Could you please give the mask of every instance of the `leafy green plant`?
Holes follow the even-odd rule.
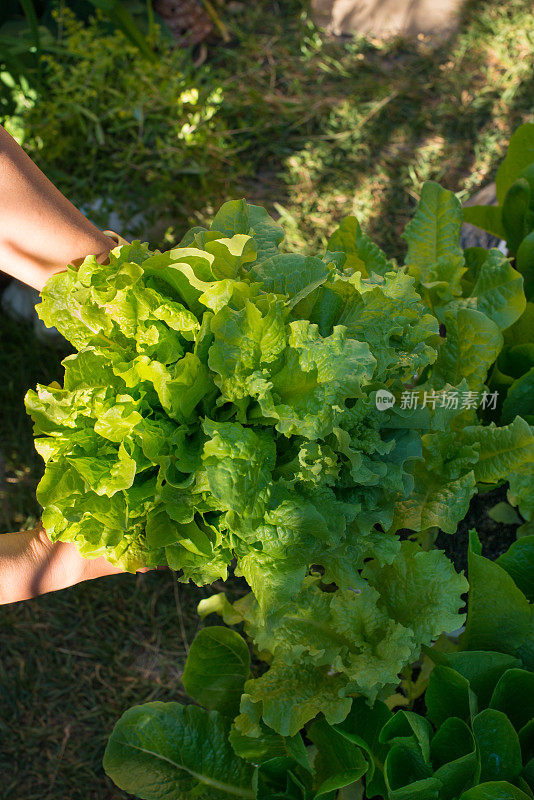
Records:
[[[136,22],[135,19],[128,8],[128,4],[122,0],[89,0],[95,8],[102,12],[115,26],[133,45],[146,60],[153,63],[156,62],[158,57],[153,48],[153,43],[151,40],[153,36],[153,21],[152,0],[146,0],[147,21],[148,23],[150,36],[146,35]]]
[[[48,110],[43,107],[52,96],[59,80],[64,79],[80,55],[70,51],[69,26],[76,27],[78,33],[87,31],[87,38],[96,44],[94,33],[98,32],[99,49],[112,41],[116,46],[125,40],[132,52],[144,59],[147,64],[158,60],[154,47],[166,37],[155,26],[150,0],[146,0],[142,23],[131,13],[125,0],[70,0],[67,8],[63,2],[61,13],[56,13],[58,4],[55,0],[6,0],[0,9],[0,122],[20,144],[27,142],[34,158],[40,162],[37,150],[53,147],[53,140],[43,142],[41,134],[50,132],[41,123],[49,119]],[[80,77],[80,87],[70,94],[71,109],[70,120],[81,112],[76,99],[91,78],[92,72],[79,73],[74,69],[74,76]],[[64,140],[77,135],[76,126],[70,129],[66,125],[62,135]],[[77,137],[74,146],[78,153],[81,139]],[[79,194],[78,203],[87,202],[91,197],[82,198]],[[63,164],[63,175],[69,174],[69,167]],[[87,119],[95,118],[88,109]],[[67,32],[66,38],[62,36],[64,26]],[[26,118],[31,108],[30,122]],[[33,133],[28,132],[28,123]]]
[[[87,21],[91,12],[97,9],[136,47],[139,53],[149,61],[155,61],[156,55],[150,45],[150,40],[141,26],[137,22],[129,7],[137,4],[122,0],[70,0],[67,4],[68,11],[74,14],[83,21]],[[34,50],[38,55],[44,51],[42,39],[43,31],[47,40],[54,31],[53,15],[58,5],[57,0],[6,0],[0,12],[0,26],[7,25],[0,34],[13,30],[13,24],[19,23],[23,14]],[[145,16],[151,34],[152,32],[150,23],[153,17],[151,0],[146,0],[143,16]],[[7,51],[16,50],[16,44],[12,42]],[[2,57],[6,58],[6,53],[2,51]]]
[[[509,328],[504,337],[504,346],[492,370],[489,381],[490,389],[498,391],[502,399],[500,404],[502,422],[509,422],[517,413],[533,424],[532,396],[534,387],[534,123],[527,123],[518,128],[511,138],[506,155],[497,172],[496,182],[498,206],[473,206],[464,209],[465,220],[505,239],[515,268],[523,276],[525,294],[528,301],[523,314],[514,325]],[[471,255],[472,271],[476,273],[476,265],[481,257],[475,249]]]
[[[27,103],[17,80],[10,92],[15,106],[1,120],[50,179],[97,224],[104,228],[110,226],[109,216],[113,211],[120,216],[121,233],[143,229],[144,234],[155,223],[159,224],[158,236],[163,239],[166,228],[180,225],[199,205],[198,196],[212,197],[228,185],[228,169],[224,154],[229,149],[223,136],[226,126],[218,118],[224,94],[208,66],[196,70],[189,53],[175,49],[159,27],[155,28],[152,39],[160,57],[149,67],[132,43],[118,30],[107,30],[99,13],[84,24],[65,8],[58,19],[61,26],[61,52],[41,57],[42,82],[32,88],[36,95]]]
[[[239,707],[239,699],[251,670],[247,645],[235,631],[211,626],[200,631],[191,647],[182,680],[187,691],[203,708],[170,703],[150,703],[129,709],[117,723],[109,741],[103,767],[118,786],[147,800],[208,796],[291,799],[374,797],[396,800],[528,800],[534,788],[534,751],[532,737],[534,722],[534,638],[530,622],[534,581],[534,536],[517,541],[496,563],[482,557],[477,536],[472,532],[469,555],[470,601],[466,632],[451,653],[435,647],[426,651],[435,664],[425,694],[426,714],[403,709],[394,713],[379,699],[371,707],[363,697],[356,697],[344,722],[331,726],[322,715],[293,737],[284,737],[264,726],[256,737],[245,737],[231,721]]]
[[[437,527],[453,534],[479,482],[498,482],[513,472],[526,476],[534,445],[531,429],[520,417],[503,429],[478,425],[474,404],[436,402],[436,391],[463,395],[480,389],[501,342],[498,324],[512,324],[518,312],[521,288],[507,262],[500,279],[511,283],[506,305],[491,301],[493,284],[480,280],[475,307],[465,308],[447,322],[447,338],[439,337],[439,324],[415,290],[410,269],[456,269],[463,254],[457,245],[462,214],[452,193],[430,184],[408,232],[408,266],[400,270],[348,219],[334,235],[323,257],[280,253],[283,231],[262,208],[236,200],[223,205],[208,229],[193,228],[176,249],[161,254],[138,242],[113,250],[106,266],[89,256],[81,266],[52,277],[43,292],[39,313],[47,325],[56,325],[79,352],[66,358],[64,385],[41,386],[27,394],[27,407],[35,423],[36,445],[47,465],[37,493],[50,538],[74,542],[85,557],[104,556],[128,570],[165,564],[181,572],[180,580],[206,584],[225,577],[234,557],[252,592],[230,610],[215,596],[204,608],[243,619],[249,636],[270,661],[269,671],[248,683],[237,725],[243,734],[258,735],[263,722],[288,737],[323,710],[330,723],[343,721],[357,692],[373,699],[392,691],[400,670],[443,631],[459,628],[461,596],[467,585],[441,551],[425,549]],[[381,404],[381,399],[402,395],[407,383],[434,400],[419,405]],[[400,528],[412,529],[412,541],[397,536]],[[430,303],[439,284],[426,287]]]
[[[238,37],[232,48],[208,47],[208,60],[196,70],[195,80],[209,69],[214,86],[224,85],[225,148],[210,140],[228,177],[240,177],[244,160],[254,183],[248,189],[225,189],[225,197],[249,194],[268,207],[281,203],[295,220],[294,250],[318,253],[343,215],[354,213],[390,256],[402,253],[401,231],[411,211],[407,197],[419,192],[420,183],[428,177],[445,181],[448,188],[472,191],[492,173],[512,128],[531,112],[531,63],[527,57],[534,24],[531,3],[521,0],[467,4],[461,30],[450,46],[433,53],[408,46],[378,46],[358,40],[333,41],[314,30],[301,2],[251,3],[232,16],[232,33]],[[138,582],[119,577],[50,597],[34,611],[45,625],[28,627],[23,620],[29,609],[12,607],[4,612],[3,648],[11,693],[25,692],[27,701],[12,703],[4,720],[21,735],[3,740],[3,753],[17,798],[52,792],[59,798],[107,794],[102,774],[84,752],[97,752],[115,708],[129,705],[120,694],[128,685],[131,697],[143,698],[164,691],[159,677],[151,688],[149,670],[136,670],[139,634],[146,647],[162,632],[159,667],[171,677],[173,658],[179,663],[180,635],[176,636],[173,592],[159,592],[171,577],[158,572]],[[38,514],[33,498],[40,467],[27,476],[29,427],[19,415],[24,412],[10,380],[4,383],[3,419],[8,463],[25,479],[9,485],[9,502],[3,504],[4,530],[17,530],[29,514]],[[31,331],[15,329],[5,317],[1,323],[6,374],[16,374],[20,385],[51,382],[50,376],[30,372],[33,354]],[[72,160],[63,162],[65,186],[74,184],[78,203],[116,187],[111,176],[100,187],[95,177],[78,171],[79,146],[68,147]],[[79,687],[67,675],[74,656],[66,657],[50,646],[51,631],[78,626],[78,647],[73,639],[68,648],[85,651],[85,618],[94,658],[78,660]],[[63,726],[47,727],[48,719],[77,714],[77,690],[91,693],[94,714],[77,716],[77,736],[69,738],[52,790],[49,785],[64,733]],[[209,219],[221,203],[206,174],[197,193],[179,190],[190,219],[210,206]],[[26,136],[32,140],[53,113],[46,92],[39,95],[39,113],[32,115],[32,129],[25,126]],[[196,627],[189,610],[198,590],[181,587],[180,596],[187,631]],[[153,588],[158,594],[156,628],[142,612],[149,607]],[[90,677],[95,659],[103,664],[107,687]],[[31,737],[27,735],[25,710],[32,703],[37,711]],[[42,680],[25,680],[36,661]],[[124,646],[124,659],[112,657],[110,648]],[[15,338],[23,342],[27,357],[16,351]],[[180,208],[177,229],[181,238],[184,213]],[[171,240],[162,238],[154,245],[167,249]],[[43,141],[42,158],[55,142]],[[172,185],[168,205],[177,203]],[[23,674],[18,668],[18,660],[27,663]],[[90,71],[79,80],[93,82]],[[117,167],[118,183],[127,180]],[[61,136],[72,135],[65,124]],[[198,176],[191,177],[194,186],[200,186]],[[56,371],[48,357],[50,375]],[[54,692],[59,680],[63,693]],[[267,51],[273,58],[257,57]],[[62,56],[65,71],[70,62]]]
[[[526,123],[518,128],[510,139],[506,155],[497,172],[496,178],[497,206],[471,206],[464,209],[465,221],[476,225],[506,241],[509,253],[518,259],[518,267],[525,267],[519,271],[529,276],[529,285],[533,280],[534,261],[530,257],[531,253],[525,249],[519,257],[519,252],[523,242],[534,230],[534,123]],[[530,300],[530,292],[526,293]]]
[[[468,248],[464,253],[457,247],[453,256],[444,254],[454,236],[450,220],[437,227],[435,240],[429,239],[432,226],[444,209],[445,195],[437,184],[428,183],[423,188],[420,204],[412,222],[408,225],[405,236],[408,242],[407,271],[415,278],[417,288],[443,326],[446,342],[434,368],[439,380],[453,376],[452,383],[464,376],[471,389],[484,381],[486,372],[491,369],[486,396],[493,401],[480,406],[482,419],[491,423],[480,434],[487,443],[502,435],[492,429],[496,419],[510,423],[521,415],[527,423],[532,422],[531,387],[534,369],[528,367],[532,347],[532,304],[526,302],[523,288],[524,278],[498,249]],[[534,494],[532,490],[532,434],[525,425],[523,443],[508,441],[510,447],[523,449],[524,459],[515,459],[505,477],[510,483],[508,498],[518,508],[525,520],[531,521],[534,510]],[[477,480],[482,484],[496,480],[496,476],[485,456],[475,469]],[[518,379],[506,378],[504,389],[500,377],[500,369],[506,362]],[[419,239],[425,231],[434,251],[430,255],[420,246]],[[457,222],[462,214],[459,203],[451,200]],[[484,351],[482,373],[477,355],[477,351]],[[499,447],[507,447],[503,438]],[[522,368],[528,371],[519,377]],[[442,364],[445,372],[440,375]]]

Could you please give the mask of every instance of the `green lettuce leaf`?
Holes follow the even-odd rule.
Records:
[[[244,684],[250,673],[250,654],[244,639],[234,631],[224,627],[203,628],[196,636],[191,645],[182,677],[182,681],[187,692],[192,698],[208,709],[219,711],[223,714],[237,713]]]
[[[468,571],[470,583],[470,592],[469,611],[465,632],[462,636],[461,642],[464,649],[473,650],[492,650],[513,655],[519,652],[531,635],[531,611],[528,600],[505,569],[498,564],[483,557],[477,535],[472,531],[468,559]]]
[[[504,201],[506,195],[509,189],[521,174],[524,169],[534,162],[534,123],[525,123],[518,128],[511,137],[508,147],[506,157],[500,165],[496,177],[496,181],[497,197],[501,206]]]
[[[69,339],[77,352],[64,360],[65,382],[29,390],[26,401],[45,471],[37,492],[49,538],[74,543],[84,557],[100,557],[132,572],[141,567],[169,566],[181,581],[208,585],[232,572],[246,578],[252,594],[233,605],[214,603],[227,619],[242,620],[249,637],[271,665],[265,674],[247,682],[238,733],[274,728],[286,738],[320,712],[339,723],[347,713],[354,694],[378,698],[397,686],[399,673],[440,633],[460,626],[460,595],[466,586],[441,553],[426,553],[397,534],[402,525],[421,538],[430,527],[453,533],[479,482],[510,480],[510,493],[526,516],[532,505],[528,492],[532,436],[528,423],[518,417],[505,428],[479,426],[474,408],[403,404],[402,397],[413,392],[480,391],[501,343],[500,327],[515,332],[521,320],[511,324],[521,309],[520,278],[501,255],[463,254],[458,242],[462,211],[453,194],[427,183],[413,222],[407,227],[408,259],[400,269],[364,235],[354,217],[343,221],[324,254],[284,253],[279,248],[284,232],[265,210],[239,199],[223,205],[208,228],[192,228],[177,247],[163,254],[139,242],[113,249],[105,265],[93,257],[52,277],[41,294],[40,315]],[[502,369],[511,382],[530,355],[523,338]],[[277,771],[262,763],[261,782],[279,786]]]
[[[414,216],[403,235],[409,245],[405,263],[423,272],[434,265],[441,259],[452,261],[463,261],[463,253],[458,241],[463,218],[461,205],[452,192],[444,189],[436,183],[428,181],[423,185],[420,200]]]
[[[470,294],[470,302],[476,302],[476,308],[494,322],[502,330],[511,326],[523,313],[526,307],[526,301],[523,289],[523,279],[520,273],[513,269],[508,259],[498,249],[491,249],[488,253],[479,271],[474,285]]]
[[[478,459],[474,467],[476,480],[485,483],[495,483],[501,480],[506,480],[513,472],[526,473],[531,472],[534,465],[534,433],[532,429],[521,417],[517,417],[511,424],[498,429],[494,423],[486,427],[474,426],[467,426],[462,433],[462,440],[466,446],[477,447],[479,451]]]
[[[266,674],[245,684],[245,691],[241,701],[241,713],[235,720],[236,729],[243,734],[255,736],[260,735],[259,723],[262,716],[265,723],[283,736],[295,736],[305,723],[322,713],[331,724],[342,721],[346,717],[351,705],[351,699],[339,696],[344,683],[340,677],[328,675],[328,671],[304,665],[299,669],[274,662]]]
[[[474,206],[467,206],[463,209],[464,221],[482,229],[502,240],[506,239],[506,234],[502,224],[502,209],[496,206],[472,205]]]
[[[327,259],[330,253],[339,252],[343,253],[346,257],[343,265],[345,269],[350,269],[361,272],[364,276],[368,276],[373,272],[383,276],[391,267],[387,257],[371,239],[363,233],[356,217],[350,216],[344,219],[328,240]]]
[[[455,313],[451,311],[445,313],[443,318],[446,331],[446,337],[438,352],[438,357],[433,372],[432,381],[435,387],[441,389],[447,384],[457,387],[465,377],[470,391],[479,391],[484,384],[489,369],[501,351],[503,339],[498,326],[485,314],[470,308],[458,308]]]
[[[413,468],[414,488],[406,498],[396,504],[392,529],[406,528],[419,532],[432,528],[439,528],[447,533],[454,533],[459,521],[465,516],[476,485],[474,466],[478,459],[478,452],[472,447],[460,447],[456,434],[441,434],[432,433],[423,435],[423,459],[414,462]]]
[[[307,734],[317,749],[314,764],[316,782],[319,788],[315,797],[319,798],[329,794],[333,791],[347,787],[359,780],[368,771],[369,765],[359,748],[350,743],[323,719],[317,719],[308,729]]]
[[[228,740],[229,722],[216,711],[208,712],[194,705],[184,706],[177,703],[152,702],[139,706],[135,706],[126,711],[117,723],[107,745],[104,757],[104,769],[118,787],[145,800],[163,800],[170,797],[227,799],[232,798],[255,798],[252,788],[252,767],[236,756]]]

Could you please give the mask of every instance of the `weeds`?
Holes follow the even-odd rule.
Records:
[[[9,119],[13,131],[25,139],[31,155],[75,202],[82,204],[110,195],[121,212],[129,197],[142,209],[152,206],[161,223],[151,242],[166,247],[179,240],[187,225],[202,222],[230,195],[245,195],[283,216],[289,235],[286,247],[318,248],[341,217],[355,212],[368,232],[391,253],[402,253],[400,235],[423,180],[433,177],[465,197],[491,179],[514,127],[532,117],[534,20],[529,0],[473,0],[467,5],[459,34],[434,52],[426,42],[384,44],[362,40],[327,41],[313,26],[302,2],[263,2],[246,4],[224,20],[235,36],[230,45],[213,48],[204,64],[193,67],[190,54],[163,54],[155,69],[136,61],[124,42],[119,57],[98,51],[81,62],[72,55],[60,54],[50,68],[58,82],[54,90],[39,96],[30,83],[5,89],[16,93],[17,111]],[[0,774],[8,776],[3,800],[117,800],[125,796],[105,782],[100,757],[112,722],[130,704],[157,698],[180,699],[179,674],[186,656],[170,574],[161,571],[136,578],[108,578],[0,611],[2,651],[0,667]],[[41,471],[22,401],[25,389],[58,376],[58,354],[37,342],[28,326],[12,323],[3,315],[0,321],[0,358],[2,422],[0,433],[2,531],[30,526],[39,513],[33,493]],[[199,102],[185,111],[204,114],[188,143],[177,135],[185,121],[181,107],[169,110],[184,89],[199,89]],[[193,588],[182,591],[182,627],[190,641],[198,623],[193,609],[201,595]],[[177,73],[191,75],[188,85],[176,89]],[[162,651],[163,636],[176,645]],[[104,144],[98,142],[98,123],[103,128]],[[118,64],[124,72],[111,81]]]

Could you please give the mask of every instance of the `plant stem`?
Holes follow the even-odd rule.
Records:
[[[434,549],[436,540],[439,532],[439,528],[435,527],[431,527],[421,533],[419,541],[423,550],[428,551]]]

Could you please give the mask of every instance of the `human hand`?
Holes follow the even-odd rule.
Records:
[[[38,525],[34,530],[0,535],[0,605],[27,599],[49,592],[69,587],[78,583],[107,575],[118,574],[124,571],[112,565],[102,557],[90,560],[82,557],[74,544],[59,541],[52,543],[42,526]]]

